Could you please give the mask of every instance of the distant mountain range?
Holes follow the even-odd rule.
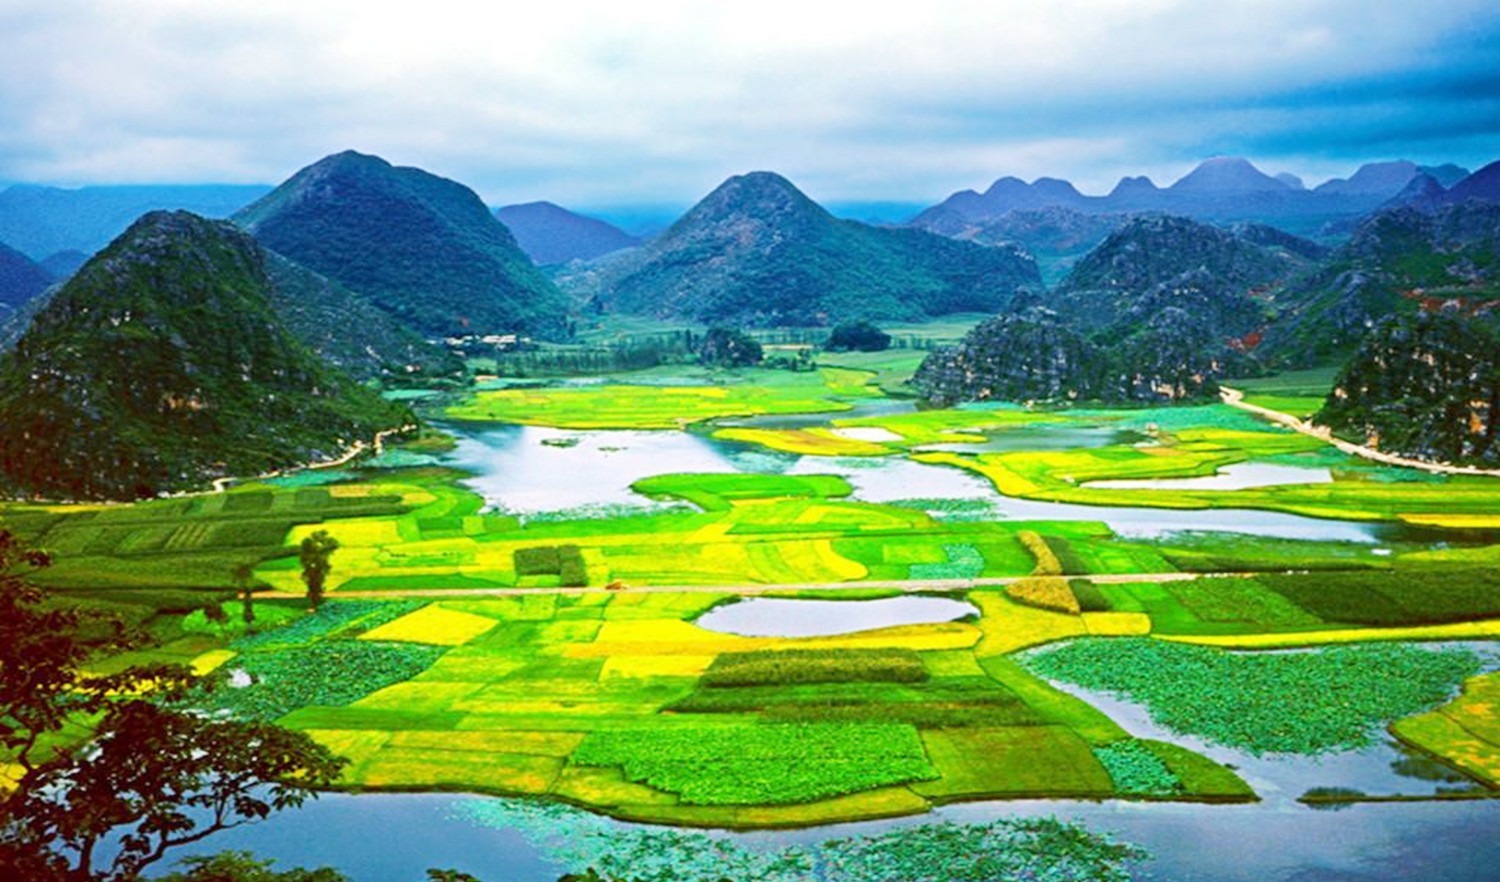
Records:
[[[1146,177],[1124,177],[1106,197],[1084,196],[1068,181],[1043,177],[1029,184],[1012,176],[998,179],[983,194],[972,190],[958,192],[916,216],[910,225],[951,236],[971,238],[1009,212],[1061,208],[1092,214],[1159,212],[1218,222],[1257,221],[1302,234],[1314,234],[1328,223],[1369,213],[1397,197],[1414,181],[1425,177],[1443,190],[1458,184],[1468,173],[1457,166],[1423,167],[1404,161],[1366,164],[1347,180],[1331,180],[1309,191],[1294,177],[1269,176],[1242,158],[1221,157],[1208,160],[1168,187],[1161,188]]]
[[[0,243],[0,318],[25,304],[48,287],[54,280],[54,276],[42,266],[18,251]]]
[[[677,221],[669,230],[637,251],[604,265],[583,284],[575,277],[562,283],[578,296],[591,298],[591,308],[704,322],[755,326],[820,325],[851,319],[909,320],[958,312],[995,311],[1005,307],[1020,290],[1041,288],[1035,261],[1015,246],[985,247],[919,231],[881,228],[836,219],[781,176],[765,171],[729,178]]]
[[[350,151],[330,156],[304,169],[232,218],[267,247],[368,297],[374,304],[425,336],[522,332],[555,338],[566,336],[568,302],[555,286],[537,271],[510,233],[472,191],[461,184],[415,168],[395,167],[380,158]]]
[[[407,413],[320,359],[293,335],[272,304],[274,284],[266,268],[266,256],[254,240],[228,223],[207,220],[185,212],[153,212],[141,218],[47,300],[13,350],[0,360],[0,481],[15,491],[62,499],[132,499],[203,486],[211,477],[242,475],[333,457],[355,441],[406,422]]]
[[[539,266],[562,264],[574,260],[590,260],[612,252],[638,245],[643,241],[604,221],[577,214],[550,202],[541,201],[500,207],[493,213],[508,228],[523,251]]]
[[[199,185],[95,186],[73,189],[17,184],[0,191],[0,240],[39,262],[59,252],[73,251],[89,255],[103,247],[143,214],[155,210],[185,210],[210,218],[225,218],[270,190],[265,185]]]

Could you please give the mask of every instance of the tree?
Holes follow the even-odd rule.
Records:
[[[307,596],[312,609],[316,611],[322,603],[326,578],[331,569],[331,554],[340,547],[338,541],[325,530],[318,530],[303,540],[300,547],[299,559],[302,567],[302,578],[307,587]]]
[[[824,345],[828,351],[881,351],[889,348],[892,338],[869,321],[861,321],[845,322],[835,326]]]
[[[313,870],[298,868],[280,872],[270,869],[274,861],[257,859],[249,852],[227,851],[209,856],[194,856],[185,858],[180,862],[189,868],[184,872],[178,872],[159,877],[157,882],[349,882],[347,877],[332,868],[324,867]]]
[[[743,331],[719,327],[707,330],[697,352],[701,364],[712,366],[743,366],[757,364],[762,360],[763,350],[759,343]]]
[[[101,631],[83,611],[56,605],[24,578],[24,570],[48,563],[44,554],[22,549],[9,532],[0,529],[0,741],[9,760],[21,770],[0,800],[0,878],[73,882],[128,882],[172,849],[299,804],[336,779],[344,763],[306,735],[266,723],[206,718],[174,706],[199,680],[184,666],[137,666],[109,676],[90,676],[83,667],[94,653],[136,644],[115,621]],[[66,725],[93,730],[87,738],[63,737]],[[103,636],[83,640],[86,624]]]
[[[242,616],[248,632],[254,623],[253,596],[254,587],[253,580],[253,566],[248,563],[241,563],[234,566],[231,570],[231,577],[242,601]]]

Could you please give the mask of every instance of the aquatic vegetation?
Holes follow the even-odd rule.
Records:
[[[1449,697],[1462,679],[1477,673],[1481,662],[1474,653],[1460,650],[1436,650],[1396,644],[1341,646],[1313,651],[1285,653],[1242,653],[1141,638],[1085,639],[1025,654],[1021,661],[1036,673],[1089,688],[1119,694],[1145,705],[1159,723],[1172,730],[1256,753],[1316,754],[1368,745],[1385,724],[1427,709]]]
[[[1183,792],[1183,783],[1146,743],[1133,739],[1094,747],[1095,756],[1109,773],[1117,792],[1126,795],[1169,796]]]
[[[1131,867],[1148,859],[1147,851],[1077,825],[1048,818],[1006,819],[977,824],[930,823],[903,826],[884,833],[765,848],[718,834],[655,828],[623,827],[596,815],[552,803],[515,800],[472,800],[459,804],[457,811],[479,826],[518,830],[553,862],[570,869],[593,868],[607,878],[628,878],[637,882],[721,882],[725,879],[770,882],[990,882],[1000,879],[1032,879],[1050,882],[1123,882],[1132,878]]]
[[[249,675],[252,684],[241,688],[218,688],[194,700],[194,704],[210,710],[226,710],[243,718],[273,720],[301,707],[345,705],[388,685],[405,681],[426,669],[443,651],[438,648],[412,644],[384,644],[345,640],[334,640],[301,647],[242,653],[233,666]]]
[[[597,730],[589,734],[572,756],[573,763],[621,767],[627,778],[679,795],[686,805],[769,805],[807,801],[936,777],[913,727],[900,724],[850,723],[826,724],[699,725],[641,730]]]

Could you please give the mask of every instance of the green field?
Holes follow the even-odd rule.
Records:
[[[913,497],[881,504],[858,500],[848,479],[821,474],[703,474],[662,469],[632,488],[666,507],[547,512],[522,518],[492,511],[438,458],[454,442],[436,433],[370,461],[197,495],[120,505],[3,504],[0,523],[57,560],[37,578],[66,600],[118,613],[161,637],[161,647],[98,662],[101,671],[138,661],[185,661],[204,671],[245,670],[257,683],[198,697],[204,708],[298,727],[352,760],[342,784],[352,789],[460,790],[544,797],[653,823],[742,827],[800,825],[914,813],[954,800],[1045,797],[1216,800],[1255,798],[1234,772],[1175,744],[1132,739],[1112,719],[1044,678],[1132,694],[1172,729],[1252,751],[1315,753],[1369,740],[1385,728],[1496,789],[1495,676],[1465,652],[1418,650],[1401,640],[1500,640],[1499,480],[1435,476],[1352,460],[1316,441],[1221,405],[1131,410],[1034,411],[1014,406],[978,406],[851,417],[839,414],[895,390],[921,357],[912,349],[832,356],[811,372],[660,368],[587,384],[491,388],[446,407],[447,418],[558,426],[686,429],[783,455],[866,457],[872,468],[905,458],[981,474],[1004,496],[1095,505],[1259,509],[1383,524],[1403,530],[1377,545],[1206,533],[1127,541],[1096,521],[1024,521],[997,517],[989,500]],[[846,600],[900,594],[902,588],[955,591],[981,610],[977,618],[823,638],[752,638],[710,633],[691,620],[743,592]],[[1092,480],[1199,477],[1242,462],[1326,469],[1331,481],[1234,489],[1099,488]],[[325,609],[307,615],[295,550],[316,529],[338,539]],[[234,568],[248,564],[264,588],[256,630],[210,623],[202,606],[229,598]],[[1251,399],[1302,412],[1331,378],[1313,374],[1244,383]],[[717,416],[826,413],[799,429],[714,426]],[[1074,446],[1028,445],[1051,434],[1089,439]],[[1304,654],[1242,651],[1327,646]]]

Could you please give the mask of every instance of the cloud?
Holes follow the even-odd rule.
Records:
[[[1121,174],[1149,173],[1168,181],[1208,153],[1247,153],[1303,173],[1411,151],[1414,160],[1479,163],[1497,126],[1494,91],[1500,14],[1481,1],[1392,4],[1327,0],[1200,3],[1178,0],[1076,0],[900,4],[765,0],[754,4],[571,2],[474,8],[468,3],[286,2],[279,0],[88,0],[51,4],[0,0],[0,178],[62,183],[279,180],[326,153],[351,147],[458,178],[495,202],[547,198],[578,205],[693,200],[730,174],[761,167],[780,170],[822,198],[935,198],[1006,174],[1069,176],[1086,189],[1106,191]]]

